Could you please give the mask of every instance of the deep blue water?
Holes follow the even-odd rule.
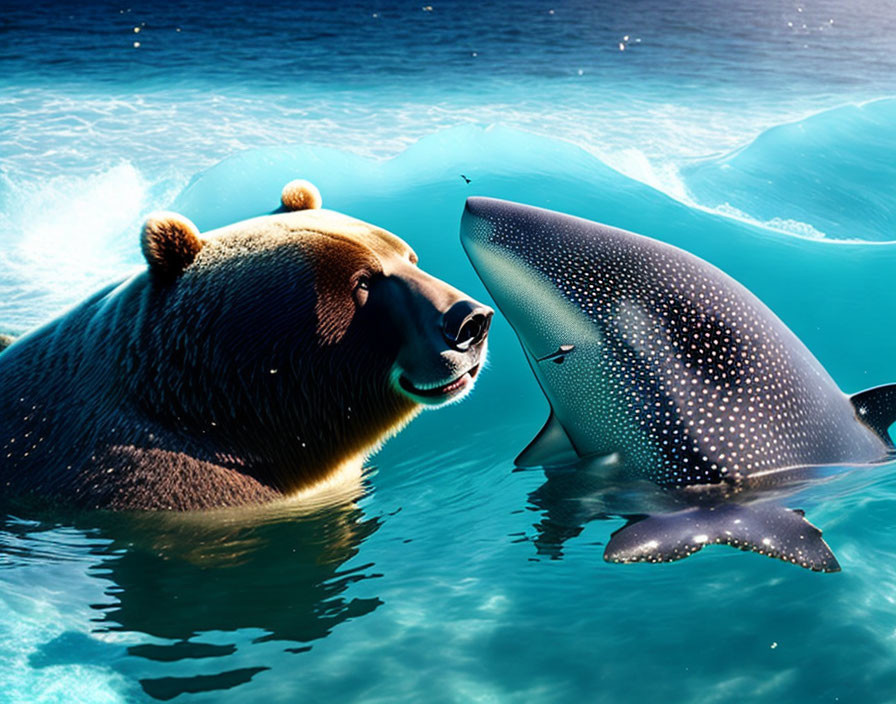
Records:
[[[896,7],[893,3],[767,2],[762,3],[517,3],[340,3],[278,8],[185,1],[167,9],[128,3],[69,5],[6,4],[0,22],[0,329],[21,332],[141,263],[137,235],[142,216],[156,208],[175,208],[206,229],[271,210],[285,181],[304,176],[319,185],[326,205],[387,227],[412,243],[426,269],[485,301],[488,297],[460,249],[457,230],[467,195],[497,196],[561,210],[658,237],[707,258],[753,290],[802,338],[847,393],[896,379]],[[622,519],[597,520],[585,489],[545,496],[542,472],[512,472],[512,459],[542,424],[548,409],[505,321],[493,325],[490,362],[472,396],[457,406],[424,414],[375,456],[360,499],[291,513],[200,516],[6,515],[0,528],[0,699],[11,702],[232,701],[634,702],[660,698],[674,702],[896,702],[896,473],[893,468],[855,471],[792,499],[824,533],[844,571],[822,575],[718,546],[675,564],[618,566],[602,562],[603,545]]]

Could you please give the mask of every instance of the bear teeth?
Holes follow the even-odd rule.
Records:
[[[403,375],[400,377],[399,382],[404,390],[415,395],[423,397],[432,398],[450,395],[450,394],[463,388],[473,381],[479,369],[479,364],[463,373],[455,379],[445,384],[433,386],[416,386]]]

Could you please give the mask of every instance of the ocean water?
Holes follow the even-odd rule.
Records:
[[[137,235],[144,214],[159,207],[178,210],[206,229],[272,210],[284,183],[299,176],[317,183],[327,206],[388,227],[414,245],[424,268],[483,300],[489,300],[458,244],[458,224],[466,196],[488,195],[556,209],[657,237],[710,260],[753,290],[801,337],[847,393],[896,380],[896,10],[894,2],[620,3],[568,2],[320,3],[274,8],[190,0],[165,8],[140,3],[4,4],[0,27],[0,329],[20,333],[141,264]],[[513,472],[513,458],[542,425],[548,410],[507,323],[497,317],[490,338],[490,360],[472,395],[462,403],[422,415],[372,459],[361,497],[291,512],[230,512],[209,516],[69,514],[3,515],[0,533],[0,702],[238,701],[627,702],[885,702],[896,701],[896,467],[852,471],[791,498],[824,533],[844,571],[826,576],[724,547],[711,547],[677,564],[620,566],[603,563],[603,546],[623,519],[603,516],[586,485],[547,492],[543,472]]]

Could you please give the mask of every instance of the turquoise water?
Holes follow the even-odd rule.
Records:
[[[5,19],[0,104],[0,328],[21,332],[141,263],[136,232],[146,211],[162,207],[179,210],[205,229],[272,210],[284,182],[300,176],[318,184],[326,205],[389,228],[412,243],[424,268],[484,301],[489,299],[458,244],[458,224],[466,196],[488,195],[555,209],[658,237],[709,260],[748,286],[795,331],[848,393],[896,380],[896,234],[896,96],[892,5],[878,2],[847,10],[830,3],[789,3],[723,10],[707,3],[676,10],[650,2],[614,9],[565,2],[552,9],[518,1],[497,10],[466,5],[308,7],[289,14],[233,8],[215,14],[199,2],[166,11],[96,4],[80,9],[15,8]],[[824,532],[844,571],[825,576],[719,546],[664,566],[605,564],[602,547],[623,519],[605,517],[585,484],[546,492],[541,471],[513,472],[512,459],[542,425],[548,409],[507,323],[498,317],[491,330],[490,361],[470,399],[423,415],[373,458],[361,498],[291,513],[260,512],[197,517],[36,514],[4,516],[0,540],[0,699],[11,702],[234,701],[632,702],[660,698],[675,702],[884,702],[896,700],[896,474],[890,466],[854,472],[806,490],[791,500]]]

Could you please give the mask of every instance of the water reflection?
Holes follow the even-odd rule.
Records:
[[[764,476],[738,487],[706,487],[690,493],[664,490],[648,481],[627,479],[624,465],[601,458],[595,465],[584,461],[566,468],[545,471],[546,481],[528,495],[528,508],[541,514],[531,541],[539,555],[555,560],[563,558],[566,541],[579,536],[590,521],[625,519],[624,525],[614,525],[604,550],[604,558],[611,562],[667,562],[683,559],[709,545],[725,545],[789,562],[816,571],[833,572],[841,570],[838,561],[822,536],[821,528],[810,522],[803,507],[814,508],[831,500],[862,492],[881,476],[881,470],[835,465],[790,468],[786,474]]]
[[[97,613],[93,632],[126,632],[139,635],[126,652],[145,664],[137,667],[139,683],[148,696],[165,701],[184,693],[230,689],[244,683],[269,666],[269,661],[247,662],[245,645],[281,641],[286,653],[302,653],[344,621],[370,613],[382,603],[378,598],[350,598],[344,593],[351,584],[377,576],[372,564],[344,566],[381,524],[379,518],[366,517],[355,502],[298,513],[286,509],[215,513],[202,515],[156,514],[130,515],[93,513],[67,517],[64,525],[43,515],[38,523],[8,517],[0,525],[0,559],[10,565],[66,559],[66,550],[59,543],[69,531],[73,536],[71,553],[90,559],[88,573],[108,583],[102,602],[91,606]],[[59,663],[53,653],[67,651],[78,634],[67,633],[44,646],[32,666]],[[184,676],[183,660],[201,665],[202,674]]]
[[[529,509],[541,512],[541,519],[535,524],[536,534],[532,540],[538,555],[553,559],[561,559],[567,541],[580,535],[588,523],[597,520],[617,520],[621,517],[636,518],[652,511],[670,510],[678,504],[673,497],[658,490],[655,484],[644,481],[620,480],[617,469],[605,463],[591,466],[577,465],[545,472],[545,482],[528,495]]]

